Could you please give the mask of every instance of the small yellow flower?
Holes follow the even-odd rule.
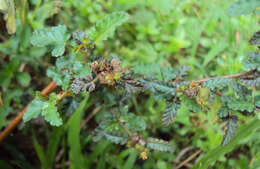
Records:
[[[142,160],[146,160],[148,157],[147,158],[147,153],[145,152],[143,152],[139,155],[141,155]]]

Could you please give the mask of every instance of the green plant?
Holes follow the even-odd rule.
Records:
[[[34,98],[23,118],[26,125],[22,128],[25,135],[29,136],[31,126],[40,130],[33,134],[33,146],[43,168],[52,168],[58,160],[63,166],[69,164],[71,168],[90,168],[94,165],[98,168],[138,168],[140,164],[144,168],[170,168],[178,154],[189,145],[200,148],[199,153],[203,151],[207,154],[194,166],[207,168],[218,160],[216,168],[231,166],[244,167],[246,159],[253,166],[257,165],[257,152],[259,145],[256,141],[253,131],[258,128],[257,119],[259,105],[258,78],[258,52],[252,52],[241,62],[245,51],[257,48],[247,46],[247,37],[256,30],[254,17],[228,18],[222,9],[228,2],[213,3],[208,1],[175,1],[165,0],[159,1],[150,0],[146,2],[121,0],[116,3],[102,0],[95,2],[90,0],[78,1],[67,1],[59,5],[59,1],[29,1],[30,7],[26,19],[28,25],[23,26],[17,21],[17,34],[0,46],[0,51],[6,56],[0,61],[6,68],[0,70],[0,79],[5,79],[0,85],[3,91],[3,105],[0,109],[0,126],[4,127],[12,111],[20,108]],[[57,83],[60,87],[48,96],[37,92],[33,97],[33,90],[41,88],[50,79],[54,79],[52,83],[55,89]],[[251,152],[242,157],[226,154],[238,147],[241,152],[245,149]],[[247,14],[247,11],[236,3],[228,11],[241,10],[239,14]],[[250,41],[250,44],[258,44],[259,38],[257,32]],[[148,159],[144,162],[138,161],[138,155],[137,150],[141,158]],[[25,63],[27,70],[20,71]],[[126,10],[131,16],[123,12],[113,12]],[[51,51],[49,56],[46,52],[47,48]],[[252,5],[250,10],[257,13]],[[255,114],[253,122],[249,119]],[[45,78],[45,73],[45,69],[49,78]],[[38,54],[33,58],[31,53]],[[59,8],[65,9],[57,13]],[[158,150],[150,154],[150,150]],[[208,76],[216,77],[201,79]],[[21,99],[26,94],[25,101]],[[29,90],[23,93],[24,88]],[[48,123],[43,123],[43,118]],[[82,29],[70,32],[78,28]],[[225,74],[231,75],[219,76]]]
[[[211,108],[210,103],[217,99],[221,99],[221,106],[218,112],[218,117],[223,120],[228,122],[226,131],[222,141],[222,145],[228,144],[234,135],[237,128],[237,116],[234,115],[238,113],[251,115],[257,108],[258,96],[249,86],[256,87],[259,85],[258,78],[260,72],[258,72],[258,53],[250,53],[248,57],[244,62],[244,66],[250,71],[236,74],[190,81],[185,79],[188,73],[188,67],[181,67],[175,72],[171,67],[157,68],[155,72],[147,70],[154,70],[154,65],[136,65],[134,69],[123,67],[120,58],[114,56],[107,58],[93,55],[96,43],[105,40],[111,36],[117,27],[127,20],[128,15],[122,12],[118,12],[107,16],[97,22],[94,27],[90,28],[86,33],[79,30],[73,33],[73,39],[69,40],[69,36],[66,32],[65,26],[59,26],[48,29],[40,29],[35,31],[31,39],[31,44],[39,46],[52,46],[52,56],[59,56],[63,54],[65,50],[65,46],[72,46],[67,49],[68,54],[57,59],[56,63],[56,67],[49,68],[47,74],[60,85],[65,92],[74,97],[79,97],[80,93],[90,92],[90,95],[96,100],[97,104],[105,104],[102,110],[103,114],[99,126],[95,129],[94,136],[95,141],[105,138],[117,144],[124,144],[128,143],[128,146],[134,147],[141,152],[146,152],[150,149],[165,151],[173,151],[173,148],[167,143],[161,140],[155,139],[147,139],[142,136],[142,131],[146,129],[146,123],[142,118],[129,110],[128,102],[131,97],[148,92],[153,93],[156,99],[163,100],[167,103],[162,119],[164,125],[168,126],[176,115],[181,106],[188,106],[189,111],[195,112],[200,111],[207,111]],[[48,99],[38,94],[34,101],[31,103],[23,119],[26,122],[36,117],[41,113],[50,124],[58,126],[62,125],[62,121],[58,112],[57,103],[62,99],[57,97],[53,92]],[[250,40],[250,44],[258,44],[259,39],[256,33]]]

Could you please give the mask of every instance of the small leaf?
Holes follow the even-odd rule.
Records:
[[[30,104],[27,110],[27,111],[23,117],[24,122],[26,122],[32,119],[37,117],[41,114],[43,117],[44,115],[45,120],[54,126],[58,126],[62,125],[62,120],[60,117],[59,113],[57,112],[56,101],[56,95],[55,93],[51,93],[49,99],[50,100],[46,100],[40,97],[41,96],[36,96],[35,100]]]
[[[40,98],[36,97],[32,102],[27,109],[27,110],[23,117],[24,122],[26,122],[30,120],[39,116],[41,112],[43,107],[46,106],[47,103],[46,102],[41,100]]]
[[[180,104],[176,103],[171,103],[167,105],[167,107],[164,112],[162,119],[164,125],[167,126],[171,123],[173,119],[176,115],[178,111],[179,107],[180,109]]]
[[[231,98],[231,96],[229,100],[227,100],[227,105],[230,109],[235,110],[244,111],[253,112],[254,108],[254,104],[253,104],[251,96],[247,96],[247,97],[237,99],[235,98]]]
[[[218,90],[216,89],[220,90],[224,88],[225,87],[229,86],[232,81],[232,79],[224,78],[213,78],[215,79],[211,79],[203,83],[203,88],[207,88],[206,87],[210,89],[211,90]]]
[[[108,140],[116,144],[119,144],[124,145],[127,141],[127,135],[125,133],[121,133],[115,134],[113,135],[106,132],[104,132],[104,137]]]
[[[255,33],[254,34],[251,38],[249,42],[251,45],[260,45],[260,31],[259,31]]]
[[[243,66],[247,69],[249,70],[258,69],[259,71],[260,67],[260,53],[256,52],[251,52],[249,53],[248,54],[248,55],[246,59],[243,63]]]
[[[107,38],[112,36],[116,28],[126,21],[127,21],[129,17],[128,14],[127,14],[123,12],[116,12],[111,14],[110,14],[99,20],[95,23],[95,26],[89,29],[86,34],[88,39],[91,41],[94,41],[94,44],[98,44],[97,43],[107,39]]]
[[[229,122],[228,120],[227,131],[226,129],[225,134],[222,141],[221,145],[223,146],[227,144],[231,141],[232,137],[234,136],[237,129],[237,122],[238,118],[236,116],[232,116],[228,118]]]
[[[146,146],[151,149],[157,150],[165,152],[174,152],[174,147],[173,149],[172,145],[165,141],[160,139],[153,138],[149,138],[148,137]]]
[[[51,28],[38,29],[34,31],[32,36],[31,39],[31,43],[36,46],[40,47],[47,46],[52,46],[52,56],[56,56],[57,57],[63,55],[63,54],[65,50],[66,41],[70,38],[70,36],[67,32],[67,30],[66,26],[62,25],[58,25],[60,26],[51,27]]]

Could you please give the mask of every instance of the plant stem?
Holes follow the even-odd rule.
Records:
[[[28,104],[27,104],[25,108],[21,111],[19,113],[10,123],[0,134],[0,145],[3,141],[14,129],[22,120],[23,116],[27,110],[28,107],[30,103]],[[57,85],[55,81],[53,81],[47,85],[41,92],[42,93],[40,94],[47,95],[57,87]]]
[[[195,80],[191,82],[202,83],[206,81],[218,78],[229,78],[227,79],[235,78],[239,78],[251,75],[255,73],[257,71],[255,70],[251,70],[247,72],[238,73],[229,75],[219,76],[206,78],[199,80]]]

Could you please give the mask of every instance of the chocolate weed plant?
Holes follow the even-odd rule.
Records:
[[[98,125],[92,134],[94,142],[104,138],[114,143],[134,147],[140,153],[143,159],[147,159],[147,154],[151,149],[163,151],[173,151],[173,147],[167,142],[159,138],[145,137],[141,134],[146,128],[146,122],[134,110],[132,102],[133,96],[140,98],[144,98],[148,93],[152,93],[156,99],[166,101],[166,107],[162,115],[162,125],[167,126],[171,124],[179,109],[183,106],[187,107],[189,111],[195,113],[199,111],[207,112],[218,98],[221,100],[221,106],[218,111],[218,118],[226,122],[225,134],[221,143],[223,146],[229,143],[236,131],[238,118],[236,114],[241,113],[245,115],[253,115],[260,107],[260,95],[255,95],[256,88],[260,83],[260,54],[257,52],[250,52],[244,63],[244,67],[249,71],[241,73],[216,77],[207,78],[199,80],[189,80],[186,78],[189,72],[188,66],[180,67],[176,70],[169,66],[159,67],[157,72],[149,72],[153,67],[144,64],[136,65],[132,67],[127,66],[123,66],[120,56],[111,55],[110,57],[106,58],[95,54],[95,45],[100,42],[109,38],[113,34],[117,27],[126,22],[129,17],[127,13],[117,12],[111,14],[96,22],[96,24],[85,32],[78,30],[70,34],[65,26],[61,25],[49,28],[35,30],[31,38],[32,45],[39,46],[47,46],[51,51],[52,56],[57,57],[56,66],[48,68],[47,75],[55,81],[62,90],[57,94],[52,92],[49,97],[44,96],[38,93],[23,117],[24,122],[28,122],[32,119],[42,115],[47,122],[54,126],[59,126],[64,125],[66,118],[61,117],[62,111],[66,105],[59,104],[66,97],[89,99],[96,106],[101,107],[100,118],[96,122]],[[250,40],[251,45],[260,45],[260,33],[256,32]]]

